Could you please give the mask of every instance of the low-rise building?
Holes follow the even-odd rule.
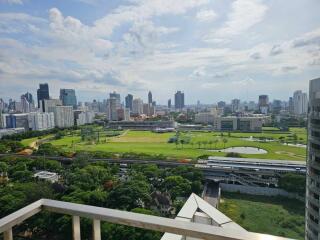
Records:
[[[23,128],[12,128],[8,129],[0,129],[0,139],[4,136],[16,134],[25,132],[25,129]]]
[[[199,113],[195,114],[195,123],[206,124],[213,124],[214,122],[214,114],[206,112],[201,112],[203,113]]]
[[[41,180],[48,181],[52,183],[57,182],[59,178],[59,175],[57,173],[45,171],[41,171],[36,173],[35,172],[34,177],[39,179]]]
[[[214,128],[219,131],[234,131],[253,132],[258,132],[262,131],[263,119],[264,118],[256,117],[239,117],[231,116],[229,117],[217,117],[214,122]]]
[[[174,128],[176,127],[176,123],[173,121],[113,121],[109,122],[109,128],[116,129],[127,129],[146,130],[151,130],[159,128]]]

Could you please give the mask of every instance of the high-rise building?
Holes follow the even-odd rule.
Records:
[[[153,102],[152,98],[152,94],[150,90],[148,93],[148,104],[150,104],[150,106]]]
[[[168,101],[168,109],[171,109],[172,105],[171,100],[170,98]]]
[[[310,240],[316,240],[320,239],[320,149],[320,129],[320,78],[310,81],[309,90],[309,102],[308,125],[308,135],[307,174],[306,201],[306,234],[305,239]]]
[[[33,103],[34,101],[33,102],[33,97],[31,93],[28,92],[24,94],[25,97],[29,103]]]
[[[177,91],[175,94],[175,109],[180,109],[180,110],[184,108],[185,104],[184,93],[180,92],[182,91]]]
[[[294,106],[293,97],[291,97],[289,98],[288,107],[288,111],[293,114],[294,112]]]
[[[117,104],[119,103],[119,101],[118,99],[114,97],[109,97],[111,98],[107,99],[107,119],[110,121],[117,121],[118,119],[117,110],[120,109],[121,109],[121,105]]]
[[[40,108],[44,109],[44,112],[54,112],[54,108],[57,106],[62,106],[62,101],[59,99],[45,99],[47,100],[42,100],[39,104],[43,106]]]
[[[0,113],[4,112],[6,107],[6,104],[2,98],[0,98]]]
[[[133,100],[133,106],[132,113],[138,115],[143,114],[143,101],[139,98],[137,98]]]
[[[56,106],[54,109],[54,115],[55,125],[56,127],[65,128],[74,126],[74,118],[73,107],[71,106]]]
[[[125,108],[130,109],[130,111],[132,111],[133,97],[133,95],[129,94],[125,97]]]
[[[22,112],[24,113],[28,113],[32,111],[33,111],[33,105],[31,101],[30,103],[25,95],[22,95],[21,98],[21,102]]]
[[[280,112],[282,108],[282,104],[281,100],[273,100],[272,106],[272,110],[274,113],[278,113]]]
[[[74,115],[75,123],[78,127],[79,126],[87,124],[93,123],[95,115],[96,114],[92,111],[86,111],[76,110],[75,112],[74,110]]]
[[[304,93],[300,90],[296,91],[295,90],[293,97],[293,110],[294,114],[298,115],[302,115],[307,113],[308,106],[308,102],[307,93]]]
[[[4,114],[5,120],[5,124],[6,128],[24,128],[25,130],[29,130],[28,115],[29,114],[6,114],[5,116]]]
[[[60,89],[60,100],[61,100],[63,105],[66,106],[72,106],[75,110],[77,107],[77,101],[74,89]]]
[[[45,99],[49,99],[49,88],[47,83],[43,83],[45,84],[39,84],[39,90],[38,88],[37,92],[38,108],[40,108],[40,101],[41,101]],[[41,110],[44,111],[44,109]]]
[[[219,101],[218,104],[217,104],[219,108],[224,108],[226,106],[226,102],[222,101]]]
[[[269,110],[269,99],[268,95],[261,95],[260,94],[258,103],[260,112],[264,114],[267,114]]]
[[[240,99],[232,99],[231,102],[231,108],[232,112],[236,112],[240,110]]]
[[[54,128],[55,123],[54,122],[54,112],[46,113],[33,112],[28,114],[29,128],[32,130],[45,130]]]

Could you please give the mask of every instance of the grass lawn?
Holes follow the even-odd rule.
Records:
[[[31,143],[38,140],[38,137],[34,137],[34,138],[23,139],[21,142],[23,146],[28,147],[26,146],[30,146]]]
[[[270,197],[250,195],[235,193],[230,193],[222,192],[222,201],[220,202],[219,209],[221,211],[244,228],[249,231],[263,233],[297,239],[304,239],[304,217],[305,219],[304,210],[304,203],[297,200],[280,197]]]
[[[165,133],[161,134],[148,131],[125,131],[120,136],[108,137],[102,137],[101,140],[106,139],[106,142],[101,141],[101,143],[91,144],[87,142],[81,142],[80,135],[66,136],[58,140],[52,140],[51,143],[62,148],[62,149],[70,151],[74,142],[76,150],[99,151],[103,151],[117,153],[132,152],[137,153],[158,154],[162,154],[166,156],[178,158],[195,158],[201,155],[225,156],[225,153],[221,152],[209,152],[210,149],[224,149],[224,144],[221,139],[225,138],[229,140],[225,145],[225,147],[247,146],[256,147],[264,149],[269,153],[265,154],[242,154],[243,157],[258,158],[280,159],[287,160],[305,160],[305,153],[306,149],[292,146],[285,146],[278,142],[257,142],[247,141],[242,138],[250,136],[250,133],[232,133],[229,138],[225,132],[224,137],[220,137],[220,133],[214,132],[195,132],[183,133],[191,138],[191,144],[181,145],[177,146],[173,143],[169,144],[167,142],[170,137],[174,136],[174,133]],[[214,139],[218,139],[220,143],[201,145],[199,149],[198,141],[213,141]],[[272,135],[270,132],[268,135]]]
[[[196,158],[201,155],[222,156],[226,154],[222,152],[211,152],[212,149],[217,150],[230,147],[256,147],[266,150],[268,154],[241,154],[242,157],[251,158],[277,159],[284,160],[298,160],[305,161],[306,157],[306,148],[284,145],[278,141],[280,137],[290,138],[294,133],[302,139],[306,139],[306,129],[294,128],[287,132],[273,132],[267,131],[260,133],[223,133],[222,137],[220,132],[201,132],[197,131],[191,132],[181,133],[181,136],[189,136],[191,140],[190,144],[179,145],[177,146],[173,143],[167,143],[169,138],[176,135],[173,133],[156,133],[149,131],[136,131],[130,130],[121,132],[121,135],[117,136],[107,137],[104,131],[100,131],[100,143],[91,143],[87,141],[81,141],[80,131],[74,131],[73,135],[69,134],[57,140],[49,140],[52,144],[59,147],[64,150],[69,151],[73,150],[73,145],[76,150],[93,151],[102,151],[116,153],[123,153],[128,152],[152,154],[154,155],[159,154],[175,158]],[[261,142],[245,140],[251,136],[257,138],[261,137],[272,138],[277,141],[271,142]],[[24,139],[22,143],[26,146],[38,138]],[[222,141],[223,138],[227,139],[226,145]],[[217,139],[219,142],[216,144],[213,142]],[[201,142],[200,147],[198,142]]]

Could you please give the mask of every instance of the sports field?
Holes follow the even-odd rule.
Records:
[[[168,143],[168,139],[175,136],[175,133],[156,133],[149,131],[138,131],[128,130],[119,132],[120,135],[111,137],[102,131],[100,134],[100,141],[82,141],[79,131],[70,132],[65,136],[57,140],[50,140],[49,142],[63,150],[70,151],[74,150],[95,151],[100,151],[116,153],[125,153],[129,152],[136,153],[142,153],[154,155],[162,154],[162,155],[173,158],[196,158],[201,155],[222,156],[227,154],[223,152],[213,152],[210,150],[217,150],[232,147],[253,147],[266,150],[267,154],[241,154],[242,157],[254,158],[275,159],[300,160],[305,162],[306,148],[283,144],[286,142],[293,144],[297,143],[302,144],[306,144],[306,130],[301,128],[293,128],[288,132],[282,132],[271,129],[266,130],[261,133],[232,133],[210,132],[203,132],[195,131],[180,133],[181,137],[190,139],[188,144],[183,144]],[[33,140],[27,139],[22,141],[25,145]],[[264,141],[266,137],[270,141]]]

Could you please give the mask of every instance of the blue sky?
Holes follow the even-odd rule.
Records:
[[[269,94],[271,99],[287,99],[297,89],[308,90],[308,80],[320,77],[320,0],[292,0],[288,1],[266,0],[130,0],[123,1],[107,0],[62,0],[56,1],[34,0],[0,0],[0,98],[7,99],[11,97],[18,99],[21,94],[27,91],[35,94],[38,84],[44,82],[49,83],[51,97],[58,97],[59,88],[75,88],[79,100],[84,101],[107,98],[107,94],[112,91],[120,92],[123,98],[129,92],[146,100],[148,91],[152,91],[155,99],[163,104],[178,90],[185,91],[187,104],[194,103],[198,100],[204,103],[212,103],[222,100],[229,101],[233,98],[240,98],[244,100],[257,100],[258,94]]]

